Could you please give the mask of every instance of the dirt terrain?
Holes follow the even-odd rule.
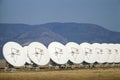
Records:
[[[40,71],[42,70],[38,71],[18,71],[8,72],[10,71],[5,72],[1,71],[0,74],[0,80],[120,80],[120,68],[115,68],[103,69],[99,68],[101,69],[83,69],[67,70],[62,70],[52,71],[54,70],[50,71]]]

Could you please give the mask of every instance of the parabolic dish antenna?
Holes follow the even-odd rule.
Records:
[[[101,55],[99,61],[97,62],[102,63],[103,63],[107,62],[110,52],[110,51],[109,47],[107,43],[104,43],[100,45],[100,50],[101,48],[100,55]]]
[[[38,65],[45,65],[49,63],[50,59],[50,57],[49,57],[47,48],[41,43],[37,42],[31,42],[33,43],[29,44],[28,49],[28,55],[33,62]]]
[[[70,42],[66,44],[66,48],[68,55],[70,61],[76,64],[79,64],[83,62],[83,58],[81,58],[83,55],[80,49],[80,48],[79,44],[78,44],[74,42]]]
[[[27,58],[26,54],[24,54],[22,46],[15,42],[7,42],[3,47],[3,55],[7,62],[15,67],[19,67],[24,66],[25,62],[26,62],[26,58]]]
[[[50,43],[48,47],[50,58],[57,64],[66,64],[68,60],[68,55],[66,51],[66,49],[64,45],[58,42],[54,42]]]
[[[97,60],[95,60],[96,55],[93,53],[93,48],[91,44],[87,43],[84,43],[80,44],[80,45],[82,49],[82,53],[83,52],[85,56],[84,61],[88,63],[93,63]]]
[[[32,63],[29,56],[28,57],[28,46],[24,46],[23,48],[24,54],[26,54],[27,55],[26,62],[26,63],[31,64],[32,64]]]
[[[93,53],[96,54],[95,58],[96,62],[98,62],[99,64],[100,61],[102,49],[101,48],[101,44],[97,43],[94,43],[92,44],[93,48]]]
[[[109,55],[107,62],[110,63],[116,62],[115,59],[116,61],[116,57],[118,53],[118,52],[117,48],[115,44],[108,44],[110,50]]]
[[[120,44],[115,44],[116,48],[115,52],[116,54],[115,62],[118,63],[120,62]]]

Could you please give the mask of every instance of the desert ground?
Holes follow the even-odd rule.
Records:
[[[40,71],[42,70],[36,71],[17,71],[17,70],[12,72],[6,71],[8,72],[1,71],[0,74],[0,80],[120,80],[120,68],[104,68],[106,69],[101,68],[97,69],[99,68],[95,69],[97,68],[93,69],[79,69],[71,70],[73,69],[69,70],[56,70],[42,71],[44,70]]]

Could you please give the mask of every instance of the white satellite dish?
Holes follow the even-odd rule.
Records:
[[[31,60],[30,59],[29,55],[28,54],[28,46],[24,46],[23,49],[25,55],[27,55],[26,62],[26,63],[31,64],[33,64]]]
[[[93,63],[97,60],[95,60],[96,55],[93,53],[93,48],[91,44],[87,43],[84,43],[80,44],[80,45],[82,49],[82,53],[83,52],[85,56],[84,61],[88,63]]]
[[[68,60],[68,55],[66,51],[66,49],[64,45],[58,42],[53,42],[49,44],[48,48],[50,57],[52,60],[53,61],[57,64],[66,64]]]
[[[112,63],[116,62],[116,58],[118,57],[116,57],[118,53],[117,46],[114,44],[108,44],[109,46],[110,52],[109,57],[107,61],[108,63]]]
[[[22,46],[15,42],[7,42],[3,47],[3,55],[7,62],[13,66],[15,67],[19,67],[24,66],[24,65],[26,61],[27,56],[23,53],[23,49]]]
[[[98,62],[99,64],[100,61],[102,49],[101,48],[101,44],[97,43],[94,43],[92,44],[93,48],[93,53],[96,54],[95,58],[96,62]]]
[[[101,57],[100,58],[99,63],[106,63],[108,59],[110,52],[110,51],[109,47],[107,43],[104,43],[100,45],[101,52],[100,53]]]
[[[29,44],[28,49],[28,54],[30,58],[35,64],[40,65],[45,65],[49,63],[50,59],[50,57],[49,57],[47,48],[41,43],[37,42],[31,42],[33,43]]]
[[[66,49],[69,56],[69,60],[74,63],[77,64],[79,64],[83,62],[83,59],[81,59],[81,55],[82,57],[83,55],[81,52],[79,44],[78,44],[74,42],[70,42],[66,44]]]
[[[120,44],[115,44],[116,48],[115,52],[116,54],[115,62],[118,63],[120,62]]]
[[[120,47],[116,44],[114,44],[112,49],[113,49],[114,54],[113,52],[114,56],[113,59],[114,57],[113,62],[118,63],[119,63],[120,55]]]

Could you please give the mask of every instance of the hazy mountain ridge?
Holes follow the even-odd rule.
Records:
[[[120,40],[120,32],[116,32],[108,30],[100,26],[95,24],[81,23],[49,23],[41,25],[45,27],[46,27],[53,31],[54,32],[59,34],[66,38],[67,38],[68,41],[73,41],[78,43],[87,42],[93,43],[94,42],[105,43],[103,42],[110,43],[118,43],[120,42],[119,38]]]
[[[38,41],[46,45],[47,46],[50,42],[57,41],[62,42],[60,43],[66,44],[68,42],[73,41],[78,43],[87,42],[94,43],[92,42],[105,43],[120,43],[120,32],[114,32],[106,29],[100,26],[94,24],[80,23],[45,23],[47,24],[35,25],[18,24],[0,24],[0,53],[0,58],[2,58],[1,52],[2,54],[2,48],[5,43],[9,41],[15,41],[23,45],[27,45],[31,42],[36,41]]]

